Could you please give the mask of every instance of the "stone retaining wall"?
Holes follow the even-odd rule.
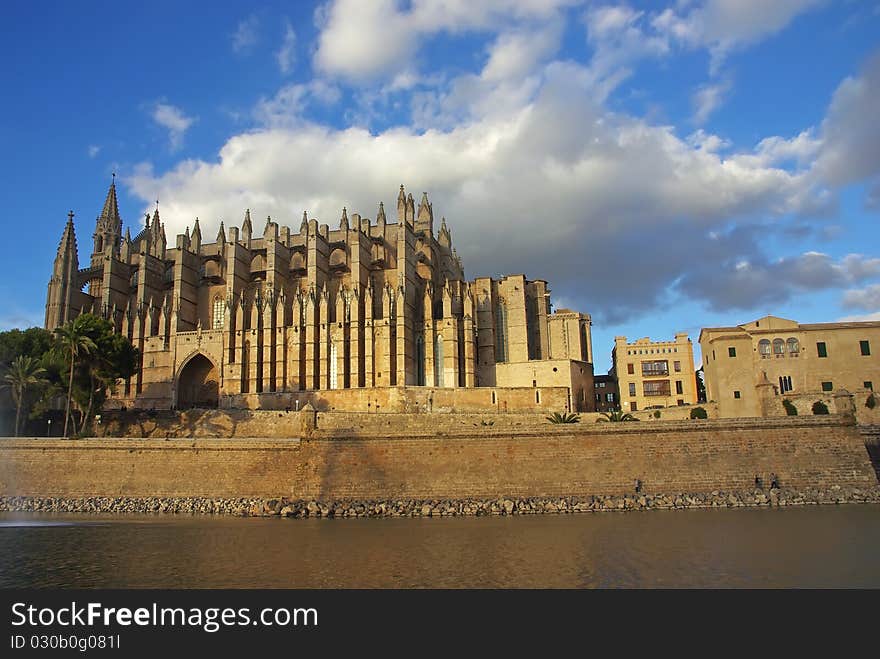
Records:
[[[633,493],[635,479],[641,479],[643,493],[741,491],[753,488],[756,473],[769,486],[771,472],[777,474],[783,489],[828,491],[833,487],[864,489],[878,485],[861,435],[851,420],[831,415],[822,417],[575,425],[449,431],[448,435],[406,433],[375,438],[251,439],[94,439],[84,440],[0,439],[0,495],[5,497],[242,499],[247,498],[329,501],[478,500],[605,496]]]

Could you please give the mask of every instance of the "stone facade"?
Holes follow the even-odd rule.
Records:
[[[735,327],[702,328],[700,337],[708,399],[717,401],[721,417],[771,416],[783,413],[782,400],[788,398],[799,408],[799,414],[811,413],[803,400],[826,401],[827,406],[834,393],[844,390],[857,396],[860,416],[868,413],[862,408],[869,392],[880,379],[880,361],[876,352],[880,347],[880,322],[853,322],[806,324],[773,316],[767,316]]]
[[[93,250],[88,268],[79,269],[72,213],[64,230],[47,295],[45,328],[52,329],[87,311],[105,316],[139,348],[143,361],[137,377],[125,383],[115,398],[116,405],[136,408],[227,407],[238,404],[285,407],[294,403],[290,393],[404,388],[471,389],[491,388],[489,409],[496,409],[501,401],[529,400],[525,408],[559,409],[561,399],[554,394],[542,402],[542,391],[566,389],[565,408],[580,411],[594,410],[590,316],[566,310],[552,313],[547,282],[516,275],[467,281],[444,217],[436,229],[432,205],[424,193],[418,206],[401,185],[397,202],[397,222],[389,221],[380,202],[375,222],[343,208],[337,230],[304,214],[298,232],[267,218],[262,234],[255,233],[249,210],[240,228],[221,225],[214,243],[203,240],[198,220],[169,247],[158,208],[135,237],[123,232],[114,183],[110,187],[93,235]],[[501,390],[530,390],[527,397]],[[351,405],[370,398],[353,396]],[[385,399],[407,399],[402,393]]]
[[[617,380],[622,411],[629,412],[650,408],[689,405],[697,403],[696,376],[693,355],[693,347],[687,333],[678,332],[673,341],[652,341],[647,337],[629,343],[624,336],[615,337],[615,346],[612,352],[612,374]]]

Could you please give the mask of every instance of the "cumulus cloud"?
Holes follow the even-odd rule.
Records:
[[[247,53],[255,46],[259,39],[259,18],[255,15],[251,15],[238,24],[235,31],[231,36],[232,48],[234,52],[242,54]]]
[[[101,149],[101,145],[90,145],[87,149],[87,153],[90,158],[95,158],[99,153]]]
[[[154,106],[152,114],[153,119],[156,124],[167,130],[170,149],[174,151],[178,150],[182,145],[185,134],[197,119],[192,117],[188,117],[180,108],[169,104],[160,102]]]
[[[836,89],[827,114],[821,126],[821,148],[816,165],[817,173],[832,184],[839,185],[873,179],[880,176],[880,132],[877,120],[877,110],[880,106],[880,52],[869,59],[859,75],[847,78]]]
[[[854,289],[846,291],[843,296],[842,305],[844,308],[868,311],[876,311],[880,312],[880,284],[873,284],[861,289]]]
[[[729,241],[720,241],[704,258],[704,266],[687,273],[677,285],[683,293],[708,301],[713,310],[748,309],[787,301],[797,293],[842,287],[880,275],[880,259],[851,254],[839,260],[818,252],[807,252],[800,255],[769,261],[754,249],[730,251]],[[740,259],[735,255],[744,251],[756,254],[751,260]],[[755,240],[753,234],[746,239]]]
[[[315,69],[326,74],[342,77],[359,84],[384,76],[392,76],[410,67],[420,44],[439,32],[459,33],[471,30],[498,29],[518,20],[547,20],[555,16],[561,7],[576,4],[578,0],[484,0],[476,3],[465,0],[414,0],[407,10],[394,0],[376,0],[369,2],[358,0],[335,0],[315,14],[320,32],[314,58]]]
[[[125,182],[145,203],[160,197],[168,233],[179,233],[198,215],[204,235],[211,235],[223,219],[228,226],[240,223],[245,207],[297,229],[303,211],[335,227],[342,207],[372,218],[380,199],[393,209],[400,182],[416,195],[427,189],[437,217],[446,216],[469,277],[519,272],[551,281],[555,295],[609,323],[636,317],[672,294],[702,302],[714,309],[748,309],[787,300],[805,291],[859,286],[880,274],[880,261],[869,256],[834,257],[816,252],[796,253],[774,260],[767,256],[767,239],[796,231],[801,239],[835,228],[814,219],[834,205],[838,186],[854,179],[871,181],[873,159],[849,163],[844,155],[862,140],[872,149],[869,115],[877,85],[872,68],[844,82],[833,97],[825,122],[792,135],[770,135],[752,145],[738,146],[702,127],[683,138],[674,127],[609,109],[606,98],[641,57],[666,57],[671,43],[687,40],[686,24],[657,26],[657,15],[621,7],[593,6],[579,11],[593,55],[586,63],[555,60],[565,25],[559,13],[560,2],[410,2],[405,9],[396,2],[354,3],[339,0],[318,11],[320,30],[314,64],[325,76],[286,86],[255,104],[250,130],[230,137],[215,159],[190,159],[160,173],[144,162]],[[423,36],[486,29],[487,43],[475,73],[420,72],[416,55]],[[343,88],[352,95],[343,126],[317,123],[311,110],[340,103]],[[694,108],[696,117],[708,118],[729,89],[716,78]],[[369,130],[369,119],[388,111],[407,117],[408,124]],[[725,43],[739,46],[770,32],[758,30],[750,37],[743,28]],[[684,16],[720,3],[679,3]],[[366,39],[369,34],[394,34],[396,39]],[[189,124],[177,122],[181,139]],[[716,45],[721,38],[705,39],[698,43]],[[787,20],[798,14],[791,3]]]
[[[295,48],[296,44],[296,34],[289,22],[286,22],[281,46],[276,54],[276,59],[281,73],[285,75],[291,71],[295,62],[296,56]]]
[[[711,242],[707,232],[753,212],[780,214],[796,210],[809,193],[803,175],[755,162],[741,163],[678,138],[671,127],[651,125],[637,118],[609,112],[595,102],[586,69],[572,63],[553,62],[544,67],[538,92],[517,110],[477,117],[448,130],[392,128],[375,134],[360,128],[335,129],[299,118],[291,125],[279,120],[289,107],[298,107],[309,90],[293,85],[265,104],[266,127],[233,137],[223,146],[217,162],[189,160],[161,175],[144,168],[128,179],[133,193],[144,200],[163,199],[163,213],[169,232],[182,232],[186,223],[198,215],[208,236],[222,220],[237,222],[246,207],[295,227],[304,208],[324,222],[335,223],[342,205],[373,218],[379,199],[392,206],[401,181],[414,192],[429,190],[437,216],[445,215],[470,276],[527,270],[530,276],[546,278],[567,298],[580,300],[582,308],[613,319],[650,308],[665,289],[698,261],[695,256]],[[755,244],[749,243],[745,254],[754,258]]]

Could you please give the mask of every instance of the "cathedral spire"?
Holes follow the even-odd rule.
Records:
[[[191,238],[191,245],[192,251],[198,254],[200,250],[202,240],[202,236],[199,223],[199,219],[197,216],[195,222]]]
[[[77,246],[75,232],[75,227],[73,221],[74,213],[71,209],[68,214],[68,219],[62,234],[61,240],[57,252],[56,259],[56,263],[64,257],[71,257],[78,268]]]
[[[93,238],[94,243],[91,261],[92,266],[96,266],[103,261],[104,255],[108,250],[110,254],[116,255],[122,236],[122,221],[119,214],[118,203],[115,185],[115,172],[100,214],[97,218]]]
[[[308,230],[308,224],[307,211],[304,210],[303,213],[300,231],[301,234],[307,234]]]
[[[53,266],[53,272],[49,284],[46,308],[45,323],[45,328],[51,330],[62,325],[73,318],[75,313],[72,307],[74,294],[79,290],[77,276],[79,270],[76,238],[73,220],[74,213],[70,210],[67,222],[63,231]]]
[[[102,211],[99,220],[103,219],[110,220],[111,226],[121,232],[121,219],[119,213],[117,195],[115,185],[115,173],[112,174],[113,178],[107,193]]]
[[[344,206],[342,210],[342,215],[340,221],[340,229],[349,230],[349,222],[347,214],[347,210]]]
[[[405,221],[406,207],[406,197],[405,190],[403,184],[401,184],[399,194],[397,200],[398,222],[399,224],[403,224]]]
[[[377,215],[377,223],[385,224],[387,220],[386,221],[386,216],[383,203],[380,200]]]
[[[221,221],[216,241],[218,245],[222,247],[226,242],[226,238],[224,224],[222,220]]]

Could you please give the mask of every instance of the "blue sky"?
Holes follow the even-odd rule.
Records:
[[[667,338],[684,329],[696,340],[701,326],[739,324],[771,312],[806,322],[880,317],[880,251],[875,237],[880,199],[880,2],[682,0],[666,4],[524,0],[373,2],[341,0],[327,3],[10,3],[4,6],[3,89],[0,178],[8,238],[0,244],[0,329],[41,324],[48,276],[68,210],[75,210],[81,264],[89,258],[92,231],[113,171],[118,174],[122,218],[134,233],[157,198],[170,242],[199,216],[203,236],[240,223],[245,209],[296,228],[303,211],[335,227],[343,205],[373,219],[379,200],[393,207],[401,182],[415,195],[427,190],[437,215],[446,217],[468,277],[520,272],[549,281],[556,304],[592,313],[597,373],[607,370],[614,336]]]

